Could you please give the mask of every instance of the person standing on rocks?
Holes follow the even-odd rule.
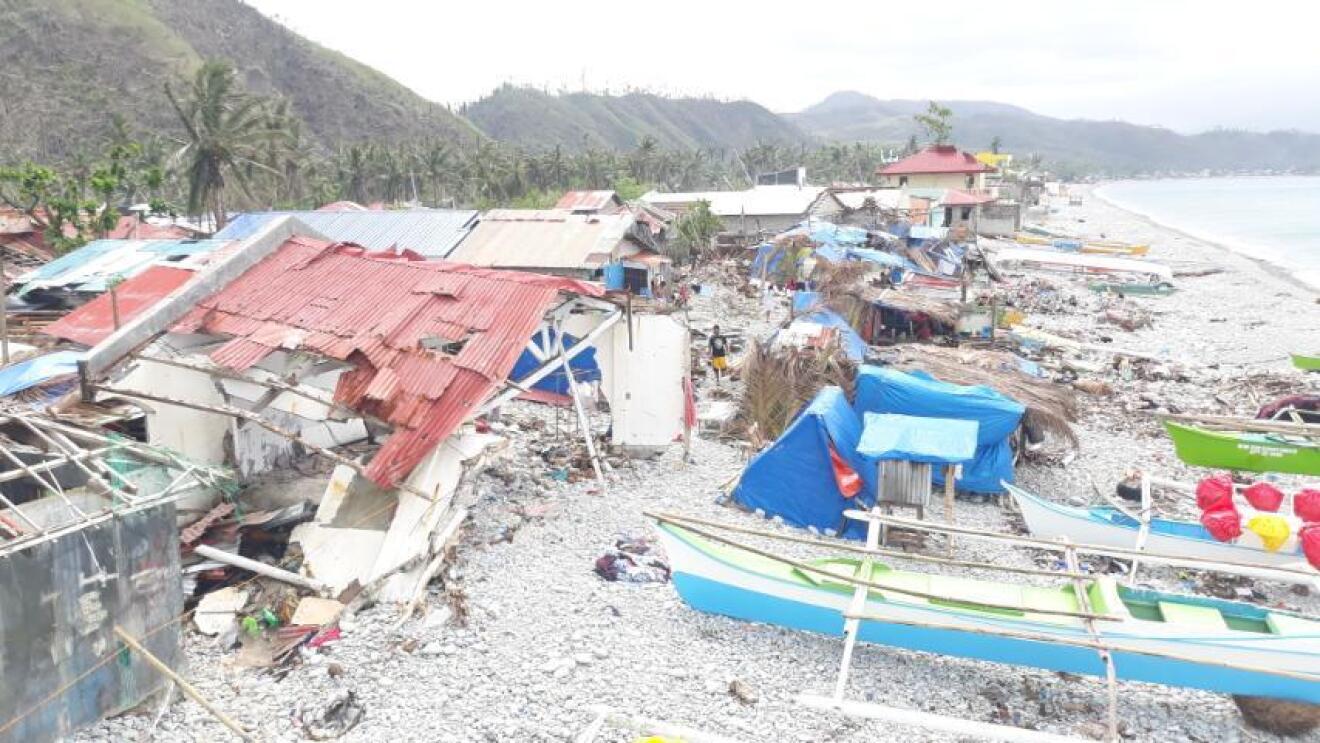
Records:
[[[711,357],[711,364],[714,371],[716,384],[720,384],[722,375],[727,368],[727,362],[728,342],[726,337],[722,335],[719,325],[714,325],[709,340],[709,346]]]

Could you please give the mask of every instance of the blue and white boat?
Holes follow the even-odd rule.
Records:
[[[1079,508],[1053,503],[1012,485],[1004,486],[1018,505],[1029,532],[1035,537],[1053,540],[1063,538],[1078,544],[1145,550],[1157,554],[1176,557],[1187,557],[1233,564],[1295,569],[1314,572],[1307,564],[1298,543],[1296,524],[1287,539],[1276,550],[1270,551],[1255,533],[1245,529],[1239,538],[1231,542],[1219,542],[1199,523],[1151,517],[1143,546],[1140,541],[1141,522],[1117,508],[1102,506]]]
[[[824,559],[800,564],[736,542],[676,518],[659,518],[658,532],[671,564],[674,586],[684,601],[699,611],[843,637],[846,617],[859,618],[858,640],[945,655],[1105,677],[1107,666],[1096,649],[1110,650],[1117,677],[1123,679],[1320,704],[1320,620],[1236,602],[1126,588],[1103,576],[1083,581],[1065,577],[1053,588],[898,570],[873,559]],[[867,582],[860,612],[853,601],[859,579]]]

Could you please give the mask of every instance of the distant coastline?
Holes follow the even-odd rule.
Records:
[[[1310,293],[1320,293],[1320,269],[1290,265],[1269,256],[1260,254],[1268,251],[1267,246],[1238,239],[1206,229],[1201,229],[1174,222],[1167,218],[1158,216],[1143,208],[1108,193],[1110,187],[1127,183],[1161,180],[1181,181],[1186,180],[1210,180],[1228,176],[1190,176],[1190,177],[1138,179],[1120,179],[1101,182],[1093,185],[1090,190],[1091,195],[1112,207],[1128,213],[1156,227],[1212,246],[1216,248],[1251,260],[1272,274]],[[1259,178],[1278,177],[1279,175],[1254,174],[1230,176],[1237,178]]]

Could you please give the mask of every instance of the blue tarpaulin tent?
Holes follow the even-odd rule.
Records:
[[[839,387],[825,387],[773,444],[750,461],[733,493],[733,499],[744,507],[782,518],[786,523],[825,532],[841,532],[854,537],[864,536],[864,524],[844,519],[843,510],[860,507],[870,508],[874,498],[873,468],[856,451],[861,433],[861,423]],[[844,462],[860,475],[863,485],[856,498],[845,498],[839,489],[831,459],[831,445]]]
[[[569,364],[574,374],[574,378],[580,383],[597,381],[601,380],[601,372],[595,356],[596,351],[594,347],[589,347],[571,359]],[[567,396],[571,394],[565,370],[561,367],[534,384],[531,389]],[[524,349],[509,376],[511,380],[520,380],[533,372],[543,363],[530,350]],[[533,342],[543,349],[555,347],[555,329],[549,328],[544,334],[538,333],[533,338]],[[578,338],[566,333],[563,338],[564,348],[570,348],[578,342]]]
[[[1013,482],[1012,453],[1007,439],[1017,427],[1026,409],[1023,405],[986,386],[961,386],[942,382],[922,372],[906,373],[882,367],[862,366],[857,377],[856,409],[860,413],[889,413],[976,421],[978,425],[976,454],[972,462],[965,465],[957,485],[965,491],[984,493],[1002,493],[1001,481]],[[942,474],[936,472],[935,482],[942,485]]]
[[[896,460],[946,465],[966,463],[974,458],[977,444],[978,423],[973,420],[922,417],[885,413],[868,413],[864,417],[864,425],[858,448],[859,454],[867,460]]]

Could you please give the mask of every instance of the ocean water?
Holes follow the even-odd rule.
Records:
[[[1248,176],[1236,177],[1126,181],[1101,186],[1095,194],[1115,205],[1147,217],[1159,223],[1282,267],[1295,277],[1320,290],[1320,176]]]

